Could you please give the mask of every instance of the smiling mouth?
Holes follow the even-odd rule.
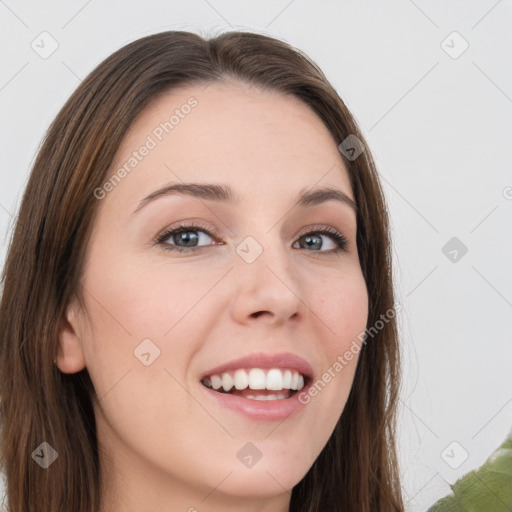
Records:
[[[201,380],[201,384],[210,389],[222,394],[227,394],[253,400],[267,401],[288,399],[294,396],[309,382],[309,378],[292,369],[284,369],[274,368],[270,369],[253,368],[249,369],[240,369],[233,372],[225,372],[221,374],[214,374],[206,377]]]

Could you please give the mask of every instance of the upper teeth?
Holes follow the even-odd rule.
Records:
[[[272,369],[266,370],[254,368],[249,370],[239,369],[233,372],[227,372],[220,374],[215,374],[202,380],[207,386],[210,385],[213,389],[217,390],[222,387],[225,391],[229,391],[234,387],[238,390],[242,390],[248,387],[254,390],[280,390],[284,389],[301,390],[304,386],[304,379],[303,375],[296,371],[287,369]]]

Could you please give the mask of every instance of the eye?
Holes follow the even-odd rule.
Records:
[[[223,245],[220,243],[209,244],[207,239],[206,244],[202,245],[198,243],[206,238],[215,239],[216,234],[212,234],[211,230],[202,225],[190,223],[192,224],[184,224],[168,230],[158,236],[155,242],[158,245],[162,245],[165,250],[176,251],[182,253],[191,253],[202,247],[210,245]],[[314,226],[307,232],[299,237],[293,246],[303,240],[306,246],[298,248],[315,249],[313,252],[329,253],[337,253],[341,251],[347,251],[348,245],[348,241],[344,235],[334,228],[326,226]],[[324,244],[323,237],[330,238],[334,247],[329,250],[315,250],[318,249],[324,249]]]
[[[313,248],[323,248],[324,244],[322,237],[327,237],[331,238],[331,243],[334,243],[334,248],[330,250],[315,251],[313,252],[332,253],[337,253],[341,251],[347,251],[348,245],[348,241],[344,235],[334,228],[325,226],[317,226],[319,227],[314,227],[308,232],[300,237],[296,243],[304,240],[306,247]]]
[[[194,224],[188,224],[186,225],[180,225],[175,228],[167,230],[159,236],[156,241],[159,244],[166,250],[182,252],[192,252],[197,248],[202,246],[197,245],[200,240],[206,238],[199,235],[204,234],[208,238],[213,238],[213,236],[205,226]],[[171,238],[172,244],[167,241]],[[185,244],[181,246],[178,244]]]

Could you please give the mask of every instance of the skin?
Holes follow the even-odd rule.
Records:
[[[219,364],[257,352],[293,352],[309,361],[318,380],[365,330],[368,313],[368,298],[356,248],[356,214],[349,206],[332,200],[307,208],[292,207],[301,189],[331,185],[353,198],[348,175],[335,141],[316,114],[298,99],[232,82],[179,88],[154,101],[139,116],[124,139],[112,167],[113,174],[163,121],[193,95],[199,104],[101,201],[87,249],[82,283],[87,314],[73,302],[69,306],[61,335],[57,364],[62,372],[73,373],[87,367],[99,399],[95,404],[102,471],[103,502],[101,512],[205,511],[212,512],[288,511],[291,489],[303,478],[327,442],[343,410],[353,382],[357,355],[297,414],[281,422],[254,421],[218,405],[202,393],[199,375]],[[175,195],[154,200],[132,215],[141,200],[164,185],[182,182],[213,182],[229,185],[241,199],[239,205]],[[213,238],[200,230],[195,254],[167,251],[153,240],[166,229],[192,219],[219,231]],[[310,248],[302,236],[314,224],[334,227],[348,239],[347,251],[335,253],[336,243],[329,235],[319,234],[322,245]],[[261,245],[263,253],[250,265],[237,254],[236,247],[249,234]],[[161,355],[146,367],[134,355],[134,350],[146,338],[159,347]],[[263,457],[249,469],[236,456],[248,440],[257,446]],[[167,245],[184,245],[180,236],[167,238]]]

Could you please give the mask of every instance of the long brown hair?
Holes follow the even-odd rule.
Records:
[[[48,130],[34,164],[19,211],[2,276],[3,291],[0,307],[0,407],[1,421],[0,458],[7,480],[7,495],[10,512],[97,512],[101,502],[98,446],[92,401],[95,391],[86,368],[75,374],[63,374],[53,363],[58,351],[58,338],[68,303],[75,297],[84,307],[80,284],[84,255],[99,203],[93,191],[104,183],[119,145],[135,118],[152,100],[178,86],[235,79],[265,89],[296,96],[311,107],[328,128],[337,145],[353,134],[365,145],[365,151],[354,160],[339,152],[347,168],[357,207],[357,248],[369,298],[368,328],[373,327],[394,305],[390,241],[387,209],[372,156],[354,118],[318,66],[302,52],[277,39],[254,33],[233,31],[207,39],[186,31],[167,31],[138,39],[113,53],[87,76],[62,108]],[[391,318],[361,347],[352,389],[341,417],[322,452],[302,480],[292,490],[290,512],[342,511],[383,512],[403,510],[395,441],[396,411],[400,382],[400,358],[396,317]],[[46,471],[33,461],[33,452],[45,441],[58,452],[58,458]]]

